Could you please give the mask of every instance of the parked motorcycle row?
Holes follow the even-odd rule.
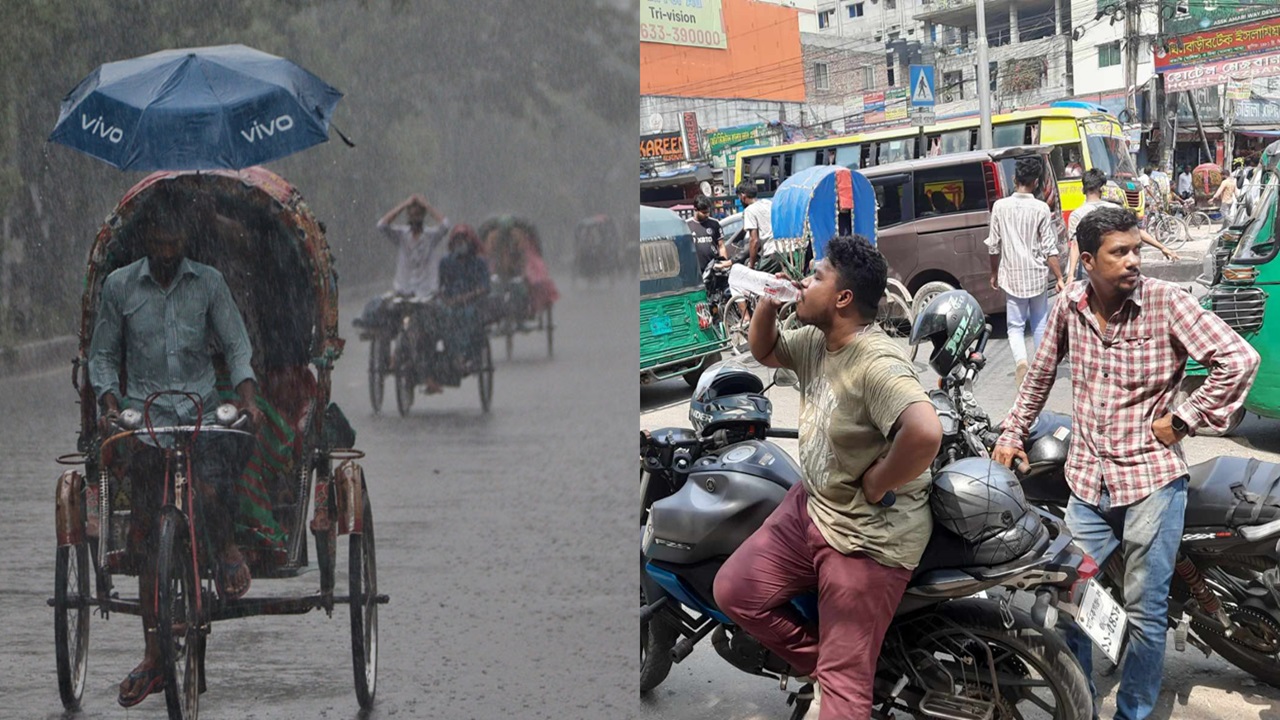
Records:
[[[1065,623],[1076,622],[1115,665],[1124,657],[1126,621],[1122,588],[1123,558],[1116,552],[1102,569],[1073,542],[1064,520],[1069,491],[1064,472],[1072,430],[1071,417],[1046,411],[1035,421],[1025,446],[1030,464],[1012,471],[989,459],[1000,430],[973,396],[991,329],[965,290],[936,296],[912,328],[912,345],[934,343],[933,366],[943,380],[929,394],[945,435],[932,467],[934,532],[881,647],[874,689],[874,718],[890,718],[893,714],[956,719],[1047,718],[1085,720],[1094,716],[1089,680],[1060,635]],[[802,478],[800,466],[771,439],[797,437],[797,430],[773,428],[768,388],[794,386],[798,380],[789,370],[776,371],[769,386],[744,367],[730,360],[707,368],[690,399],[690,427],[641,431],[641,694],[650,692],[709,635],[715,652],[738,670],[775,681],[787,694],[792,720],[803,718],[814,698],[789,665],[740,629],[716,605],[712,590],[716,572]],[[1280,465],[1248,458],[1220,457],[1190,467],[1185,528],[1170,591],[1169,626],[1175,633],[1174,649],[1214,653],[1268,684],[1280,684]],[[922,325],[923,318],[971,307],[976,327],[959,352],[942,352],[944,341]],[[816,595],[792,600],[799,615],[816,623]]]

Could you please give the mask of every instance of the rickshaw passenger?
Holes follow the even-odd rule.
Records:
[[[396,272],[393,287],[395,293],[425,297],[435,292],[438,286],[438,268],[444,253],[444,241],[450,226],[449,220],[426,201],[419,193],[407,198],[381,218],[376,225],[398,249]],[[406,213],[407,224],[391,224],[401,212]],[[428,228],[424,223],[427,212],[439,223]]]
[[[246,328],[225,280],[216,269],[185,257],[187,239],[207,230],[213,222],[198,222],[185,198],[160,186],[132,221],[130,231],[142,241],[147,256],[111,273],[105,281],[89,352],[89,377],[102,409],[101,431],[110,432],[121,408],[120,376],[123,369],[128,381],[123,401],[138,410],[151,393],[168,390],[187,391],[204,399],[205,422],[211,424],[217,405],[214,359],[209,342],[218,340],[242,409],[258,427],[264,418],[257,405],[255,377],[250,363],[252,352]],[[234,436],[211,433],[197,438],[193,466],[201,487],[200,519],[219,555],[216,577],[225,596],[237,599],[248,590],[251,579],[249,568],[235,543],[233,525],[236,503],[234,483],[244,464],[247,448]],[[140,598],[152,598],[155,591],[154,522],[165,464],[163,453],[147,438],[131,447],[130,477],[147,481],[134,484],[131,538],[145,559],[139,571]],[[163,685],[153,604],[142,602],[145,645],[144,660],[121,682],[118,703],[129,708]],[[186,401],[163,398],[153,404],[150,415],[154,427],[194,423],[195,407]]]
[[[488,296],[490,289],[489,266],[481,254],[479,237],[469,225],[459,224],[450,230],[449,241],[450,254],[442,260],[440,268],[440,298],[447,311],[447,334],[446,349],[455,368],[465,372],[471,360],[477,356],[479,347],[485,337],[485,325],[479,313],[479,301]]]

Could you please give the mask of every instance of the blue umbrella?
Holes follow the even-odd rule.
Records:
[[[172,170],[241,169],[276,159],[327,141],[331,115],[342,94],[312,74],[290,61],[239,44],[214,47],[168,50],[133,59],[104,64],[88,76],[63,100],[58,121],[49,139],[102,160],[122,170]]]

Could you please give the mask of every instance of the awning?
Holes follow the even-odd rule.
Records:
[[[689,168],[678,172],[655,177],[642,177],[640,181],[640,188],[647,188],[677,186],[696,184],[714,179],[711,168],[706,166],[699,166],[694,168]]]

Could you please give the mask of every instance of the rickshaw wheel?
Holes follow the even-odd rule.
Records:
[[[360,707],[367,710],[372,707],[376,691],[378,644],[376,559],[374,529],[371,506],[366,489],[362,489],[363,499],[363,534],[350,534],[349,539],[349,587],[354,677],[356,694]]]
[[[747,304],[748,300],[744,299],[731,298],[724,303],[721,312],[722,322],[725,328],[726,338],[729,342],[731,351],[736,355],[744,354],[750,349],[747,337],[747,328],[739,303]]]
[[[405,337],[402,335],[397,339],[396,352],[395,383],[396,401],[399,414],[403,417],[407,415],[414,402],[415,379],[414,370],[416,360]]]
[[[480,349],[480,361],[477,376],[482,411],[486,413],[490,411],[493,392],[494,369],[490,344],[487,338]]]
[[[74,710],[79,708],[86,679],[90,616],[89,551],[86,543],[57,547],[56,558],[55,597],[55,644],[59,693],[65,709]]]
[[[375,337],[370,344],[368,375],[371,405],[375,414],[380,413],[384,397],[384,382],[389,352],[389,341],[380,337]]]
[[[165,683],[165,696],[170,720],[193,720],[197,718],[202,652],[201,619],[197,611],[197,597],[201,589],[195,577],[186,522],[176,510],[167,509],[161,518],[159,555],[157,569],[157,634]]]
[[[547,339],[547,352],[549,358],[554,357],[554,329],[552,313],[552,306],[548,305],[545,311],[545,327]]]

